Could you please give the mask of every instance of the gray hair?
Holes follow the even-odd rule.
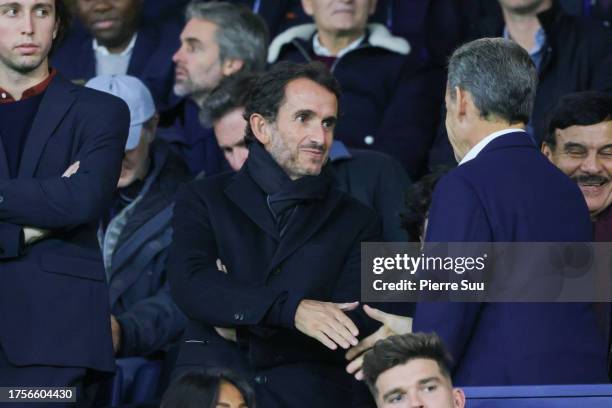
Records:
[[[186,7],[186,17],[187,21],[194,18],[209,21],[217,25],[216,37],[220,53],[219,58],[222,63],[227,58],[234,58],[244,61],[243,72],[257,72],[265,70],[269,35],[268,29],[264,20],[245,6],[232,4],[227,2],[204,2],[200,0],[194,0]]]
[[[481,117],[488,119],[490,115],[503,119],[511,123],[523,122],[528,124],[533,108],[538,80],[536,68],[527,52],[515,42],[501,38],[483,38],[466,44],[457,49],[450,58],[448,68],[448,83],[451,99],[456,98],[453,90],[457,87],[470,93],[476,107],[480,112]]]

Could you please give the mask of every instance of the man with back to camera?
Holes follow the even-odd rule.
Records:
[[[0,330],[0,383],[4,386],[77,386],[77,401],[86,406],[83,390],[93,379],[93,372],[114,372],[107,289],[102,261],[96,237],[97,221],[110,202],[120,172],[122,153],[129,127],[129,111],[123,102],[117,98],[71,84],[48,65],[48,55],[67,25],[67,11],[61,0],[0,0],[0,281],[0,312],[2,319]]]
[[[591,92],[582,92],[567,95],[561,99],[551,113],[547,132],[542,147],[542,152],[562,171],[576,182],[584,195],[594,226],[594,241],[612,241],[612,96],[603,93]]]
[[[392,407],[397,408],[421,407],[426,408],[463,408],[465,404],[465,393],[459,388],[453,388],[450,367],[451,359],[440,338],[436,334],[416,333],[414,334],[396,335],[377,342],[371,350],[365,353],[363,369],[364,373],[364,379],[376,400],[378,408]]]
[[[588,16],[579,17],[567,14],[558,0],[468,0],[453,11],[456,15],[463,14],[463,32],[455,36],[455,46],[478,38],[491,37],[504,37],[515,41],[528,52],[537,69],[539,81],[532,114],[527,129],[537,143],[542,143],[546,133],[546,121],[549,113],[556,103],[563,95],[574,92],[590,90],[604,91],[610,93],[612,89],[612,31],[610,26],[599,20]],[[430,158],[432,165],[443,163],[454,164],[452,153],[444,127],[440,126]],[[473,12],[481,8],[480,14]],[[454,20],[457,16],[448,16]]]
[[[194,0],[186,7],[186,23],[180,36],[181,45],[172,58],[175,66],[174,93],[182,99],[170,109],[161,112],[160,123],[160,137],[170,142],[185,161],[194,175],[204,171],[209,176],[222,170],[223,159],[211,129],[202,127],[198,118],[200,108],[205,102],[207,95],[217,86],[221,79],[239,72],[257,72],[265,69],[268,32],[264,21],[246,7],[225,2],[207,2],[199,0]]]
[[[320,64],[301,65],[283,62],[258,78],[247,99],[244,116],[248,123],[249,157],[238,174],[228,173],[187,184],[177,198],[174,225],[175,236],[171,251],[169,280],[174,299],[190,319],[177,363],[177,372],[197,366],[208,367],[225,366],[254,381],[258,403],[266,407],[352,407],[353,385],[351,377],[344,372],[343,350],[357,343],[357,336],[370,328],[361,324],[363,316],[348,312],[356,308],[360,290],[359,275],[361,242],[379,239],[380,222],[373,211],[336,188],[326,163],[338,114],[338,86],[332,75]]]
[[[439,180],[432,198],[425,242],[591,242],[592,232],[588,210],[579,188],[543,156],[525,131],[532,110],[537,83],[537,71],[527,52],[514,42],[500,38],[476,40],[459,48],[450,59],[446,97],[446,127],[459,166]],[[436,332],[445,342],[455,362],[452,371],[455,382],[461,385],[499,385],[593,383],[607,382],[606,365],[606,334],[599,328],[592,303],[478,303],[418,302],[413,325],[414,332]]]

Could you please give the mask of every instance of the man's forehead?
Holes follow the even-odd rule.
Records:
[[[446,383],[447,381],[442,373],[438,364],[435,360],[422,358],[416,358],[410,360],[403,364],[396,365],[380,374],[376,382],[379,392],[383,393],[391,389],[399,386],[408,387],[417,385],[425,380],[431,379],[435,379],[442,383]]]
[[[555,133],[558,144],[572,143],[579,144],[589,147],[596,147],[611,144],[612,142],[612,120],[597,124],[585,126],[579,126],[575,125],[564,129],[557,129]]]
[[[309,110],[327,116],[337,116],[337,99],[335,94],[323,86],[307,78],[297,78],[287,83],[285,90],[284,105],[292,111],[299,110]]]
[[[193,37],[202,40],[208,39],[208,35],[212,33],[216,33],[218,27],[216,23],[203,19],[194,17],[189,20],[185,26],[183,30],[182,37]]]
[[[41,5],[45,5],[54,6],[55,4],[55,0],[0,0],[0,6],[8,5],[12,4],[24,6]]]

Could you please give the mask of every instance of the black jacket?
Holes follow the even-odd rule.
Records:
[[[177,196],[173,226],[175,233],[170,255],[169,281],[173,297],[189,319],[185,339],[182,344],[177,366],[228,367],[255,382],[258,404],[264,407],[351,407],[353,380],[344,370],[344,350],[331,351],[315,340],[299,332],[294,326],[295,313],[301,299],[343,302],[360,298],[360,242],[380,239],[380,221],[374,212],[345,193],[333,188],[324,199],[299,207],[295,214],[295,220],[281,239],[266,203],[266,195],[258,186],[245,165],[239,173],[214,176],[187,184]],[[238,344],[223,339],[214,330],[214,326],[237,328]],[[372,323],[358,313],[352,316],[364,336]],[[225,265],[227,274],[218,270],[217,259]]]

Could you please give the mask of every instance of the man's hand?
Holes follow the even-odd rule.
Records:
[[[234,342],[237,342],[237,336],[236,329],[233,328],[215,327],[215,331],[222,337],[226,340]],[[221,272],[227,274],[227,268],[223,263],[221,259],[217,259],[216,262],[217,269]]]
[[[234,342],[237,342],[237,336],[236,329],[232,328],[229,328],[215,327],[215,331],[222,337],[226,340]]]
[[[363,309],[369,317],[382,323],[381,327],[374,333],[360,341],[359,344],[351,348],[346,354],[346,359],[351,360],[346,369],[348,373],[353,374],[357,380],[363,379],[362,364],[363,366],[363,353],[373,347],[376,342],[393,335],[409,334],[412,330],[412,318],[390,314],[368,306],[364,304]]]
[[[30,245],[46,237],[50,234],[50,231],[33,227],[25,226],[23,227],[24,241],[25,245]],[[61,177],[64,178],[68,178],[75,174],[78,170],[80,165],[80,161],[76,161],[76,162],[69,166],[66,170]]]
[[[48,230],[40,229],[32,227],[27,227],[23,227],[24,241],[25,245],[30,245],[46,237],[51,232]]]
[[[113,348],[115,355],[117,354],[120,348],[121,342],[121,327],[114,315],[111,315],[111,328],[112,336]]]
[[[359,332],[356,326],[343,312],[353,310],[358,306],[358,302],[346,303],[339,304],[305,299],[301,301],[296,311],[295,318],[295,326],[298,330],[307,335],[316,339],[327,347],[332,350],[336,350],[338,345],[345,349],[358,344],[357,336]]]
[[[65,178],[69,178],[73,175],[78,171],[80,165],[80,161],[76,161],[76,162],[69,166],[66,170],[61,177]]]

